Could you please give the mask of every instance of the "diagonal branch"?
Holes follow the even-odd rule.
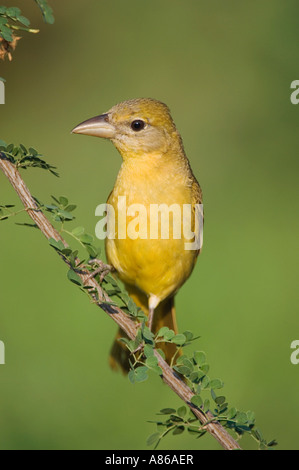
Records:
[[[162,379],[191,409],[202,425],[206,425],[206,429],[220,444],[224,449],[229,450],[242,449],[239,445],[225,429],[216,421],[210,422],[215,417],[210,413],[205,413],[190,402],[194,394],[190,389],[164,360],[155,349],[155,355],[163,372]],[[38,207],[34,199],[31,195],[20,174],[16,168],[4,155],[0,153],[0,168],[8,179],[22,202],[28,214],[48,240],[52,238],[63,243],[67,247],[67,243],[61,236]],[[117,323],[130,339],[134,340],[137,333],[137,327],[135,322],[130,319],[130,317],[117,306],[106,304],[112,301],[107,294],[101,287],[94,278],[90,278],[90,276],[81,272],[79,275],[84,286],[91,286],[96,290],[98,298],[94,297],[96,304],[103,310]],[[77,260],[78,264],[81,261]]]

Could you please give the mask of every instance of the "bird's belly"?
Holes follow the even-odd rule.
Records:
[[[185,250],[184,244],[184,240],[164,240],[140,239],[132,240],[128,239],[122,240],[116,239],[112,240],[106,239],[106,250],[108,262],[114,266],[117,271],[120,278],[125,283],[136,286],[148,295],[152,294],[156,296],[161,300],[176,292],[179,287],[183,284],[190,275],[195,264],[196,256],[194,251]]]
[[[148,295],[155,295],[161,300],[176,292],[191,274],[199,251],[186,249],[186,242],[191,240],[185,240],[182,214],[184,205],[192,203],[191,189],[181,180],[175,184],[165,183],[167,176],[157,173],[156,178],[148,176],[144,171],[143,178],[136,178],[136,172],[126,178],[119,177],[116,185],[108,200],[109,204],[113,206],[115,212],[116,230],[114,239],[106,239],[106,251],[108,262],[114,266],[121,280],[128,284],[136,286]],[[119,218],[124,216],[132,205],[140,204],[145,208],[146,214],[134,228],[140,235],[132,238],[129,233],[130,223],[134,221],[134,213],[126,217],[126,235],[122,240],[117,226]],[[119,195],[124,196],[126,207],[119,206]],[[152,206],[159,206],[160,215],[151,213]],[[179,177],[174,178],[169,171],[169,178],[176,181]],[[169,210],[172,205],[176,206],[173,213]],[[150,230],[154,227],[158,228],[153,234]],[[138,213],[142,215],[142,211],[137,208]],[[162,214],[165,222],[163,227]],[[166,227],[166,234],[162,228]],[[126,182],[130,180],[130,185]],[[165,217],[168,214],[170,218]]]

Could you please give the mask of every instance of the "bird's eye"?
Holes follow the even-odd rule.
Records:
[[[137,119],[139,120],[135,120],[131,123],[131,127],[134,131],[138,131],[137,132],[143,129],[144,129],[145,125],[145,122],[143,120]]]

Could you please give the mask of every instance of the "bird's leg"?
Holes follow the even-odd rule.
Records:
[[[88,264],[92,266],[94,265],[98,267],[93,271],[92,271],[88,277],[88,279],[89,279],[93,278],[99,274],[100,274],[100,283],[102,283],[105,276],[111,272],[114,271],[114,267],[110,265],[104,263],[102,260],[98,259],[93,259],[88,262]]]
[[[148,327],[151,332],[152,330],[153,321],[154,315],[154,311],[155,309],[151,307],[149,308],[148,321]]]
[[[149,311],[148,316],[148,327],[152,332],[153,320],[154,316],[154,312],[156,308],[160,302],[160,299],[155,295],[151,294],[149,297],[148,304]]]

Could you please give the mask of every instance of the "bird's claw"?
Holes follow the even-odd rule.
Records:
[[[94,266],[92,265],[98,266],[89,274],[88,279],[89,279],[93,278],[99,274],[100,274],[100,283],[102,283],[106,275],[113,271],[114,271],[114,267],[110,265],[104,263],[102,260],[98,259],[93,259],[88,262],[89,265]]]

